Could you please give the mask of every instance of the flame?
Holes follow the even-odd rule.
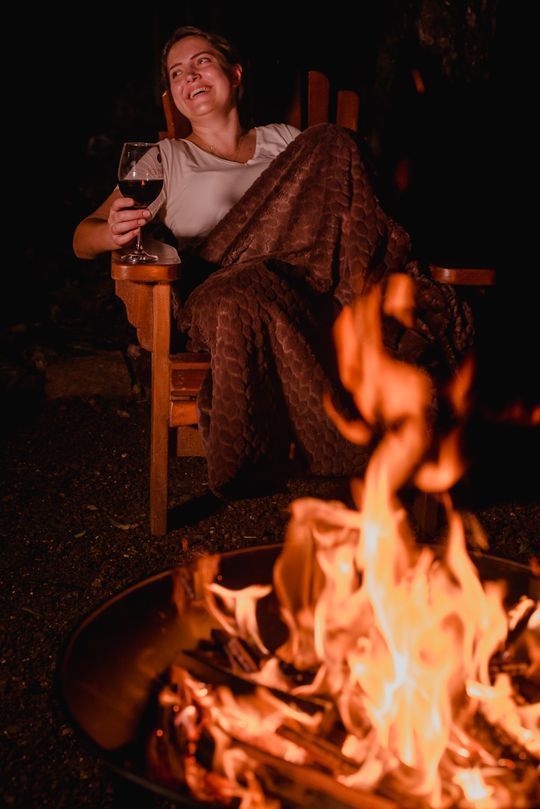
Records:
[[[229,783],[244,779],[245,808],[263,806],[259,783],[247,775],[253,765],[248,748],[240,749],[234,745],[262,745],[265,751],[295,764],[307,763],[306,747],[290,738],[299,727],[308,738],[325,724],[324,712],[313,716],[283,701],[271,688],[330,701],[344,729],[340,743],[343,771],[338,769],[334,779],[350,789],[373,789],[386,782],[432,807],[449,806],[448,790],[458,790],[458,805],[492,809],[500,804],[490,778],[500,770],[499,761],[470,736],[467,723],[476,711],[505,732],[533,757],[540,758],[540,705],[518,706],[508,674],[491,675],[489,662],[505,641],[508,631],[531,612],[525,638],[531,668],[540,669],[540,609],[528,598],[508,616],[503,607],[505,587],[496,582],[482,584],[466,548],[465,527],[446,493],[441,497],[447,513],[448,535],[444,553],[416,545],[398,491],[410,481],[426,492],[444,492],[460,478],[465,468],[459,451],[461,426],[471,404],[472,360],[464,363],[445,395],[456,422],[444,437],[434,437],[433,410],[437,394],[426,372],[389,356],[383,345],[380,310],[411,328],[414,323],[414,290],[408,276],[391,277],[384,298],[380,286],[342,311],[335,326],[338,365],[343,385],[352,395],[360,417],[348,423],[325,398],[325,409],[345,436],[361,445],[378,440],[363,481],[352,484],[356,511],[338,503],[307,498],[294,501],[283,550],[274,567],[274,590],[289,637],[272,657],[261,640],[256,621],[256,603],[272,589],[255,585],[234,592],[206,579],[207,608],[221,626],[269,655],[259,672],[249,675],[256,683],[253,694],[235,695],[228,687],[218,686],[205,693],[203,684],[191,682],[188,706],[203,706],[216,741],[215,768]],[[307,674],[301,687],[288,681],[279,661]],[[194,722],[199,715],[184,708],[184,722]],[[474,542],[485,547],[485,539],[476,526]],[[216,574],[214,563],[206,565],[206,573]]]
[[[469,770],[463,770],[456,774],[453,779],[462,789],[467,800],[476,802],[473,805],[479,809],[495,809],[496,803],[492,800],[493,790],[492,788],[487,787],[480,771],[474,767]]]
[[[382,293],[379,287],[340,314],[335,330],[338,363],[343,384],[352,394],[361,419],[350,427],[327,405],[327,410],[343,433],[362,442],[372,438],[376,425],[382,423],[385,433],[374,451],[357,502],[361,521],[357,537],[346,537],[334,530],[333,542],[313,529],[304,554],[314,555],[325,581],[319,583],[316,604],[302,603],[302,615],[313,615],[314,652],[325,671],[324,685],[340,693],[339,708],[344,725],[354,733],[362,729],[355,726],[356,705],[360,700],[381,748],[418,774],[417,791],[437,806],[442,792],[438,767],[450,741],[456,705],[478,685],[490,690],[488,661],[507,635],[507,620],[503,607],[504,587],[491,583],[483,588],[466,550],[463,524],[446,499],[450,527],[444,559],[438,562],[430,551],[415,551],[396,495],[400,487],[411,478],[424,491],[445,491],[463,475],[464,467],[459,451],[460,427],[456,427],[440,441],[435,460],[425,460],[433,438],[430,412],[435,392],[425,372],[394,359],[384,351],[380,321]],[[399,275],[390,280],[383,309],[409,326],[413,324],[412,288],[409,278]],[[468,409],[474,367],[469,359],[459,371],[447,395],[455,415],[462,420]],[[309,519],[312,503],[306,502],[300,519],[296,506],[280,568],[288,557],[287,545],[307,542],[303,526]],[[286,621],[293,632],[292,647],[300,625],[287,608]],[[529,731],[513,728],[513,736],[526,746]],[[489,799],[491,792],[484,789],[481,798]]]
[[[209,610],[217,619],[226,631],[233,635],[237,635],[246,640],[253,640],[261,652],[267,654],[268,650],[260,637],[256,617],[256,602],[270,593],[272,589],[270,586],[253,585],[239,590],[230,590],[218,584],[213,583],[207,586],[207,605]],[[220,596],[232,618],[228,619],[224,611],[220,610],[215,601],[209,594]]]

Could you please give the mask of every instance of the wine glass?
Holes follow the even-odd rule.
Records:
[[[159,145],[155,143],[139,142],[126,142],[123,146],[118,169],[118,186],[123,196],[135,199],[134,209],[144,209],[157,198],[163,188],[163,169]],[[132,264],[157,262],[159,257],[145,251],[142,244],[141,229],[138,230],[135,247],[127,253],[120,256],[121,261]]]

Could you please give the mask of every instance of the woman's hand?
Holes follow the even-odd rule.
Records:
[[[123,246],[135,238],[139,230],[151,217],[150,211],[143,209],[138,209],[133,207],[135,200],[128,197],[118,197],[112,202],[107,221],[111,240],[118,247]]]
[[[119,249],[135,238],[140,228],[148,222],[151,217],[149,210],[134,207],[134,199],[122,196],[117,187],[102,204],[89,216],[82,220],[75,230],[73,242],[74,251],[77,257],[84,259],[93,259],[104,252]]]

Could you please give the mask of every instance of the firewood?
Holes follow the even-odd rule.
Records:
[[[509,762],[512,769],[525,770],[531,767],[535,769],[538,763],[522,745],[512,739],[506,731],[499,726],[492,724],[478,711],[469,723],[465,730],[490,753],[502,766],[508,766]]]
[[[194,676],[210,684],[219,685],[228,685],[237,694],[251,693],[257,688],[265,690],[288,705],[294,706],[299,710],[311,716],[321,712],[322,715],[335,712],[335,707],[330,701],[317,697],[296,696],[274,687],[260,685],[238,674],[234,674],[228,670],[217,665],[213,659],[209,659],[199,648],[195,650],[184,650],[177,655],[176,662],[185,668]]]
[[[371,792],[370,793],[351,788],[339,782],[334,775],[329,775],[313,768],[304,767],[276,757],[249,743],[232,736],[233,743],[246,751],[250,757],[274,770],[292,781],[331,799],[339,801],[351,809],[398,809],[398,804],[378,796]]]
[[[301,747],[309,754],[309,758],[315,763],[323,766],[335,774],[349,775],[358,771],[358,764],[343,754],[338,746],[327,740],[302,729],[293,728],[287,725],[283,725],[277,730],[277,734],[292,741],[297,745]]]
[[[249,673],[253,673],[259,671],[261,656],[241,638],[229,635],[222,630],[212,630],[212,637],[213,639],[223,651],[228,661],[233,672],[239,671]]]

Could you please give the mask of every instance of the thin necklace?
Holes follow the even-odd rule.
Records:
[[[222,153],[213,146],[206,142],[202,137],[197,134],[192,132],[191,135],[192,139],[194,137],[201,143],[203,147],[211,153],[220,156]],[[240,135],[237,146],[234,151],[233,156],[237,154],[240,148],[242,142],[244,138],[247,133],[245,131]]]

